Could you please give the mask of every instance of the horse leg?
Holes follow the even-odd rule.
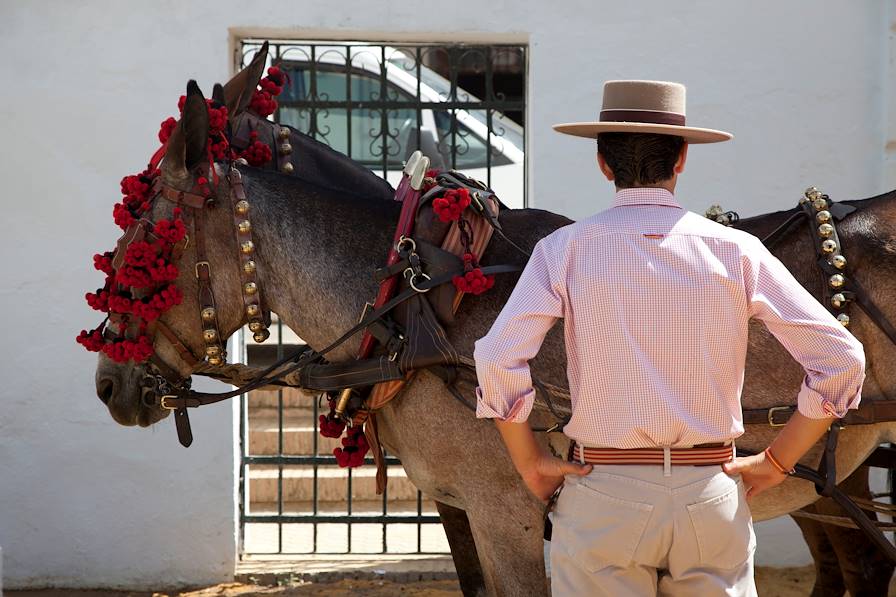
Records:
[[[845,585],[852,597],[886,595],[896,565],[887,558],[866,536],[861,530],[823,524],[825,533],[837,556]],[[851,475],[838,485],[848,495],[871,499],[869,483],[869,467],[861,466]],[[833,500],[825,498],[816,503],[816,510],[822,514],[844,516],[845,512]],[[876,514],[869,512],[869,516],[876,520]]]
[[[462,592],[465,597],[474,597],[485,594],[485,585],[474,540],[467,515],[465,511],[442,502],[435,501],[449,544]]]
[[[843,597],[846,588],[836,553],[825,532],[824,525],[817,521],[793,515],[794,520],[799,527],[812,555],[815,571],[815,581],[810,597]],[[801,509],[810,513],[817,513],[816,506],[812,504]]]

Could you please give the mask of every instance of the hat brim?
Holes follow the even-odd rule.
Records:
[[[576,122],[574,123],[562,123],[553,125],[554,130],[563,134],[588,138],[596,138],[599,133],[610,132],[645,133],[663,134],[681,136],[689,143],[713,143],[727,141],[733,138],[732,133],[711,129],[684,126],[628,122]]]

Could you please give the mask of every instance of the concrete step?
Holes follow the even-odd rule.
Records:
[[[287,465],[283,467],[282,498],[284,502],[312,502],[314,493],[314,472],[312,466],[298,465]],[[248,476],[250,508],[254,504],[277,502],[278,490],[278,470],[276,466],[262,465],[253,465],[248,467]],[[348,470],[339,467],[321,466],[317,469],[318,502],[334,502],[347,500],[348,490]],[[383,498],[376,494],[375,466],[366,464],[360,467],[352,469],[352,499],[371,501]],[[407,477],[401,466],[388,466],[388,500],[416,500],[417,490]]]
[[[317,445],[317,454],[324,455],[331,455],[334,449],[341,446],[341,438],[328,438],[320,435],[309,411],[301,416],[288,416],[284,413],[282,454],[291,455],[314,455],[314,443],[316,437]],[[250,414],[248,439],[249,445],[249,455],[276,455],[280,453],[279,420],[276,416],[270,416],[253,418]]]
[[[277,408],[279,402],[278,391],[263,391],[255,390],[248,393],[248,406],[250,413],[256,408]],[[283,406],[290,408],[295,407],[312,409],[313,401],[317,399],[295,388],[284,388],[279,391],[283,393]],[[328,408],[325,400],[321,400],[321,409],[325,410]]]

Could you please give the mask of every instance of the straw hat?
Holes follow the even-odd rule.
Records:
[[[583,137],[596,138],[598,133],[611,132],[649,133],[682,136],[688,143],[709,143],[726,141],[734,137],[729,133],[718,130],[685,126],[685,85],[672,82],[636,80],[606,81],[603,90],[603,102],[598,121],[555,124],[552,128],[561,133]]]

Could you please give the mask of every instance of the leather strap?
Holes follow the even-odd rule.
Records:
[[[265,327],[262,306],[261,290],[257,277],[257,264],[249,213],[250,208],[246,195],[240,171],[235,168],[231,168],[228,174],[230,189],[235,239],[237,243],[240,275],[242,285],[243,313],[251,328],[259,326]]]
[[[871,399],[863,399],[857,409],[850,409],[840,421],[844,425],[865,425],[885,422],[896,421],[896,400],[886,399],[875,400]],[[797,406],[783,406],[759,409],[743,409],[743,424],[752,424],[769,425],[775,427],[785,425],[793,413],[797,410]]]

